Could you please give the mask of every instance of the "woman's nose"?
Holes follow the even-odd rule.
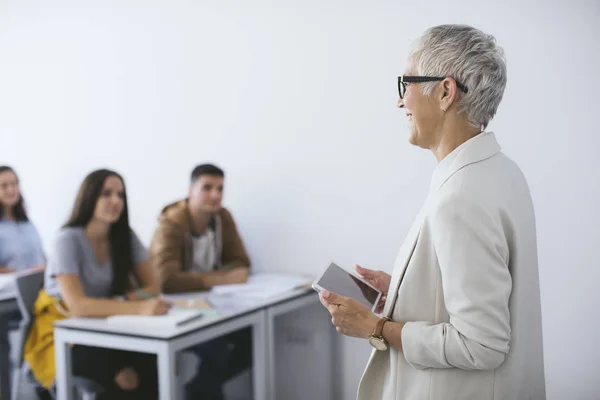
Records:
[[[400,108],[404,108],[404,103],[402,98],[399,98],[398,100],[397,107]]]

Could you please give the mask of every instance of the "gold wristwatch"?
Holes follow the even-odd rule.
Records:
[[[385,351],[388,349],[388,345],[386,341],[383,336],[383,327],[386,322],[390,321],[390,317],[382,317],[377,323],[374,332],[370,338],[369,337],[369,342],[372,347],[379,351]]]

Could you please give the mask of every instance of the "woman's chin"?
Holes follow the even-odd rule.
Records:
[[[412,132],[411,130],[411,132],[408,139],[409,143],[414,146],[418,146],[418,140],[416,132]]]
[[[18,197],[14,198],[11,198],[7,199],[4,201],[0,202],[0,204],[2,204],[8,207],[14,207],[18,203],[19,199]]]

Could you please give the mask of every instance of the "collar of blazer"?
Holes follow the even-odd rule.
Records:
[[[500,152],[501,148],[497,141],[493,132],[482,132],[459,146],[440,162],[434,172],[431,183],[430,190],[432,193],[440,189],[449,178],[461,169],[471,164],[479,162],[489,158]]]

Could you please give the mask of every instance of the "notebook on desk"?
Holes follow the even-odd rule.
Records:
[[[197,321],[205,316],[203,310],[195,308],[193,309],[185,309],[176,307],[172,307],[167,314],[158,316],[132,315],[121,315],[111,316],[106,318],[107,323],[114,325],[144,327],[177,327]]]
[[[6,274],[0,274],[0,300],[8,299],[16,297],[16,286],[15,281],[16,273],[8,273]]]

